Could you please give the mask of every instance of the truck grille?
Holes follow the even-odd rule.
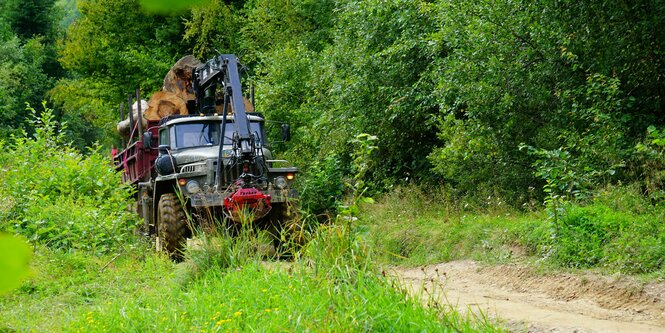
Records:
[[[201,172],[205,172],[206,171],[206,167],[205,163],[199,163],[197,164],[192,164],[186,165],[181,167],[180,172],[183,173]]]

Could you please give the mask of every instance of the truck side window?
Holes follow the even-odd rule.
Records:
[[[178,148],[176,142],[176,135],[175,126],[171,126],[168,130],[168,136],[169,144],[171,148]]]
[[[260,146],[262,146],[263,140],[262,134],[263,135],[262,123],[258,122],[251,122],[250,124],[251,132],[256,135],[257,143]]]
[[[168,133],[168,130],[164,129],[159,131],[159,145],[165,145],[163,144],[170,145]]]

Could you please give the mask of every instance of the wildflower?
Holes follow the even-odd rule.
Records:
[[[240,311],[238,311],[233,314],[234,317],[238,317],[242,315],[242,312]]]
[[[216,322],[216,326],[220,326],[225,323],[232,321],[232,319],[222,319]]]

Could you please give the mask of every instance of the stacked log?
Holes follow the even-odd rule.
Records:
[[[201,64],[194,56],[188,55],[177,61],[164,78],[162,90],[152,95],[148,103],[148,108],[145,113],[146,119],[153,120],[157,120],[170,115],[185,115],[189,113],[187,107],[187,102],[195,99],[195,96],[192,85],[192,71]]]
[[[158,120],[167,116],[179,114],[189,114],[187,107],[187,101],[195,100],[194,90],[192,87],[192,71],[202,64],[193,56],[189,55],[181,58],[171,68],[164,78],[164,84],[161,91],[157,92],[151,96],[148,102],[148,109],[145,113],[145,118],[151,120]]]
[[[144,115],[145,118],[149,120],[157,120],[170,115],[183,115],[188,114],[187,105],[186,106],[187,100],[183,99],[175,93],[167,91],[159,91],[152,95],[148,103],[148,107]]]
[[[131,133],[130,132],[130,120],[128,115],[128,118],[121,121],[117,124],[117,128],[118,133],[125,137],[129,137]],[[133,116],[132,118],[135,124],[139,118],[138,115],[138,102],[135,102],[132,106],[132,111]],[[148,108],[148,104],[145,100],[141,100],[141,106],[142,114]],[[146,118],[142,117],[143,128],[146,128],[147,124]]]
[[[145,129],[147,120],[157,120],[172,115],[185,115],[189,114],[187,103],[196,99],[193,88],[192,81],[193,70],[202,64],[193,55],[187,55],[176,62],[166,75],[164,79],[162,89],[151,96],[148,102],[142,100],[141,104],[143,127]],[[131,134],[130,129],[129,118],[117,123],[117,129],[120,134],[127,137]],[[243,97],[243,103],[247,112],[254,112],[253,106],[249,100]],[[135,103],[132,109],[134,122],[138,120],[138,116]],[[217,105],[215,109],[220,115],[223,111],[222,105]],[[218,99],[223,101],[223,91],[218,91]],[[229,104],[228,112],[233,112]]]
[[[192,86],[192,70],[202,64],[194,57],[189,55],[178,60],[165,76],[162,89],[152,95],[147,102],[143,100],[141,102],[143,128],[145,128],[147,120],[157,120],[172,115],[185,115],[189,113],[187,107],[187,102],[195,99],[195,95]],[[130,122],[129,117],[117,124],[117,130],[119,134],[126,137],[130,136]],[[132,108],[134,122],[137,122],[138,117],[136,102]]]
[[[246,112],[254,112],[254,108],[250,101],[246,98],[243,95],[243,103]],[[220,105],[217,105],[215,109],[217,113],[221,115],[223,112],[223,107],[220,103]],[[228,108],[228,113],[230,114],[234,113],[232,108],[231,103],[229,103]],[[219,96],[219,100],[223,98],[223,96]]]

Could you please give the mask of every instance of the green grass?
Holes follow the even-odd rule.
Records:
[[[189,250],[183,263],[175,264],[140,241],[122,243],[109,255],[35,245],[31,276],[18,289],[0,297],[0,331],[71,332],[228,332],[243,331],[278,332],[352,332],[377,331],[411,332],[416,331],[454,332],[500,331],[484,318],[464,317],[450,309],[423,304],[437,304],[425,295],[410,295],[381,274],[376,264],[418,265],[470,258],[498,264],[517,260],[543,264],[553,268],[591,268],[614,272],[638,273],[649,278],[664,277],[665,238],[664,213],[643,200],[640,195],[625,188],[607,190],[585,205],[563,205],[556,221],[546,212],[518,212],[502,206],[499,200],[488,198],[488,210],[445,199],[445,194],[431,195],[414,188],[402,188],[360,209],[359,223],[346,221],[339,225],[328,225],[318,228],[310,242],[289,262],[267,260],[261,250],[262,235],[244,231],[233,240],[225,236],[203,237]]]
[[[175,264],[144,246],[131,247],[119,256],[95,256],[73,252],[67,253],[42,247],[36,248],[32,275],[21,288],[0,298],[0,331],[73,332],[225,332],[248,331],[271,332],[363,332],[368,331],[393,332],[499,331],[483,319],[463,317],[449,309],[423,306],[421,295],[409,296],[375,268],[370,250],[359,234],[344,226],[321,227],[304,251],[292,262],[266,261],[259,252],[246,251],[253,241],[239,237],[236,242],[213,238],[202,239],[203,244],[190,250],[186,262]],[[239,257],[232,261],[219,259],[230,255]]]
[[[366,230],[367,236],[375,250],[377,259],[385,263],[414,266],[448,261],[465,258],[480,259],[495,262],[502,262],[510,259],[514,256],[518,240],[515,236],[521,227],[536,224],[545,217],[543,213],[517,213],[504,207],[497,207],[494,212],[470,212],[463,209],[463,204],[455,204],[448,200],[440,193],[427,194],[414,187],[398,189],[380,199],[375,204],[363,206],[360,219]]]
[[[647,274],[656,277],[665,276],[665,212],[652,204],[633,187],[622,187],[610,188],[598,192],[594,198],[585,204],[568,203],[557,208],[558,214],[556,219],[545,209],[533,212],[522,212],[502,206],[499,200],[488,198],[489,209],[481,209],[450,200],[442,193],[426,193],[415,187],[400,188],[378,200],[376,204],[364,206],[360,218],[370,242],[375,249],[377,259],[384,263],[414,266],[470,258],[492,263],[499,263],[520,260],[548,266],[555,269],[568,268],[598,269],[608,273]]]
[[[0,331],[7,330],[45,332],[64,331],[76,317],[78,312],[101,306],[110,300],[130,298],[137,294],[148,293],[159,288],[162,281],[172,275],[172,264],[159,256],[152,254],[145,247],[135,247],[114,260],[115,255],[95,256],[73,252],[68,253],[39,246],[35,248],[30,276],[20,288],[0,298]]]

